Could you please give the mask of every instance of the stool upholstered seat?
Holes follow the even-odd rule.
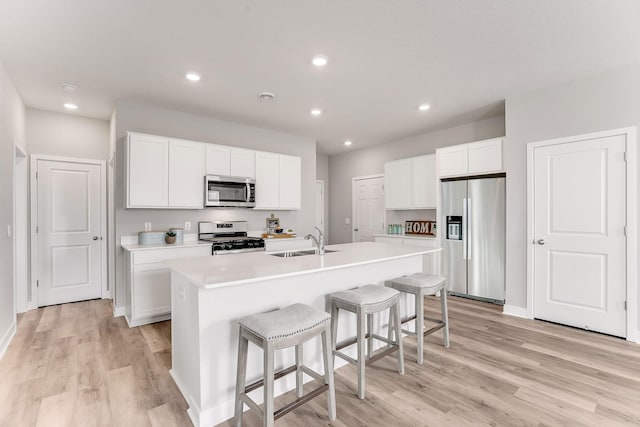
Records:
[[[426,295],[433,295],[437,292],[446,287],[446,277],[439,275],[434,275],[423,273],[416,273],[414,274],[393,279],[392,282],[393,283],[392,287],[402,292],[414,293],[415,289],[420,289]]]
[[[304,304],[294,304],[280,310],[248,316],[239,320],[239,324],[251,331],[259,337],[268,341],[277,341],[320,327],[324,322],[329,322],[331,318],[329,313],[317,310]]]
[[[383,303],[398,296],[399,292],[393,289],[381,286],[373,285],[364,285],[364,286],[351,290],[336,292],[330,295],[332,299],[339,300],[343,302],[357,306],[362,306],[366,305]]]

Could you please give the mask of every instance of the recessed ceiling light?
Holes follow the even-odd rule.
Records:
[[[201,77],[198,73],[192,72],[188,72],[185,77],[189,80],[192,81],[198,81],[202,78]]]
[[[316,55],[312,60],[313,65],[318,66],[316,67],[321,67],[325,66],[328,62],[328,57],[327,57],[323,55]]]
[[[272,100],[276,97],[275,96],[273,93],[267,92],[263,92],[258,95],[258,96],[260,100],[264,100],[267,101]]]
[[[64,107],[70,110],[75,110],[79,107],[75,104],[71,103],[66,103],[65,102]]]
[[[68,93],[72,93],[75,92],[76,88],[76,86],[71,84],[66,83],[62,83],[61,86],[64,92]]]
[[[421,111],[426,111],[430,109],[430,105],[428,104],[422,104],[417,108]]]
[[[352,145],[352,141],[348,140],[346,140],[345,142],[344,140],[344,145],[346,146],[350,146]]]
[[[311,108],[310,114],[314,116],[318,116],[322,114],[322,110],[318,108],[313,108],[312,110]]]

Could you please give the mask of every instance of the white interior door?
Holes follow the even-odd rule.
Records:
[[[102,279],[102,242],[101,169],[101,165],[45,160],[38,160],[37,167],[37,238],[38,254],[37,259],[38,305],[42,306],[96,298],[101,297]]]
[[[384,234],[384,214],[385,210],[384,187],[384,177],[374,177],[372,178],[355,179],[354,184],[354,210],[353,214],[354,220],[354,241],[358,242],[367,241],[374,241],[374,234]]]
[[[538,147],[534,149],[534,273],[534,317],[622,337],[626,336],[626,315],[625,311],[626,289],[626,240],[625,233],[626,219],[625,136],[619,135]]]
[[[322,230],[325,235],[327,234],[325,229],[324,208],[324,181],[317,180],[315,186],[315,210],[316,208],[315,217],[315,226]]]

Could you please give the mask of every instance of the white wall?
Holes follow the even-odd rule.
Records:
[[[507,219],[506,298],[507,304],[526,308],[526,219],[526,149],[527,143],[593,132],[632,126],[640,126],[640,64],[634,64],[601,74],[551,87],[538,91],[506,99],[506,138],[504,150],[504,160],[507,176]],[[640,327],[640,318],[638,318],[638,331]]]
[[[329,159],[327,155],[316,153],[316,179],[319,180],[324,181],[324,232],[326,236],[328,234],[329,226]]]
[[[109,151],[109,121],[82,117],[74,114],[65,114],[28,108],[26,111],[27,147],[29,154],[49,155],[100,160],[107,160]]]
[[[25,152],[25,108],[21,98],[11,81],[2,64],[0,62],[0,355],[3,354],[15,330],[16,324],[16,317],[14,283],[14,244],[13,235],[9,237],[7,231],[7,225],[14,229],[13,219],[14,209],[14,183],[13,174],[15,158],[14,143]]]
[[[298,211],[283,211],[276,214],[284,228],[292,228],[302,235],[313,231],[315,219],[315,199],[313,190],[316,177],[316,141],[313,139],[206,117],[130,102],[116,102],[115,113],[117,117],[116,126],[116,169],[115,178],[116,238],[118,242],[123,235],[135,235],[144,228],[144,222],[151,222],[154,230],[165,230],[171,227],[183,227],[185,221],[191,221],[193,228],[191,232],[197,232],[197,222],[215,220],[248,220],[250,230],[261,230],[266,228],[266,218],[270,215],[271,211],[255,211],[248,209],[219,209],[211,208],[196,210],[125,209],[125,139],[127,131],[135,131],[204,142],[235,146],[245,148],[293,155],[302,157],[302,209]],[[122,249],[118,249],[116,256],[116,307],[123,307],[124,276]]]
[[[345,218],[351,219],[352,202],[351,198],[352,178],[358,176],[363,176],[384,173],[384,163],[388,161],[420,155],[435,153],[435,149],[441,147],[496,137],[503,136],[505,131],[504,122],[504,117],[499,116],[443,130],[427,133],[404,139],[329,157],[330,188],[329,197],[331,208],[329,222],[330,226],[329,241],[333,244],[350,242],[352,237],[352,225],[345,225]]]

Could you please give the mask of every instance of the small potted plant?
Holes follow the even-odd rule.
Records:
[[[165,237],[165,242],[168,244],[175,244],[176,240],[176,233],[173,231],[167,231]]]

